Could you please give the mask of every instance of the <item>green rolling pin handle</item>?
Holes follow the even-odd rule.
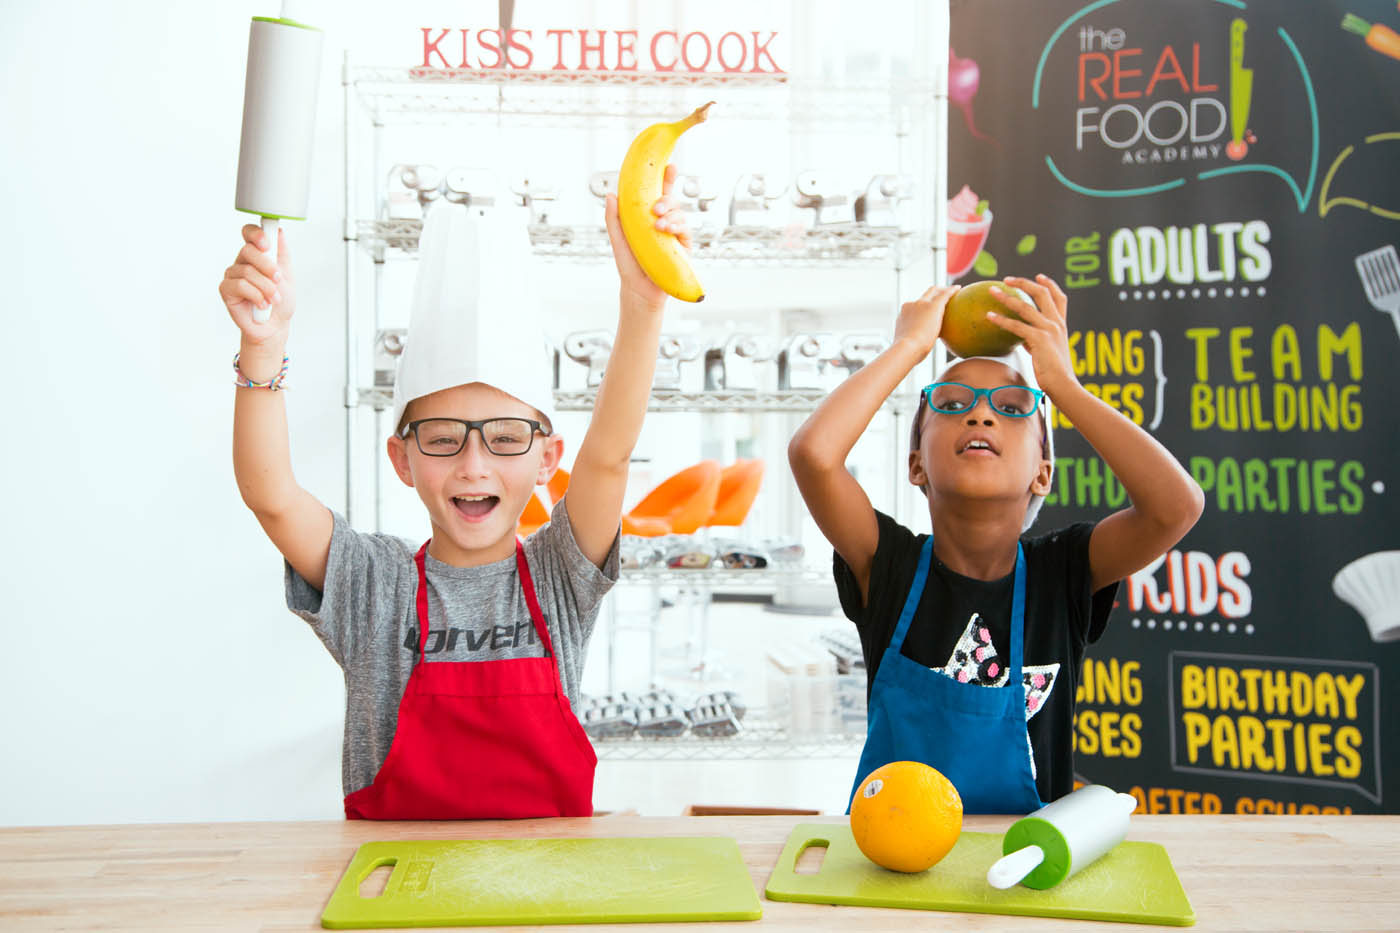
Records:
[[[264,254],[270,258],[276,268],[278,253],[279,218],[264,216],[261,219],[261,228],[264,235]],[[266,307],[255,305],[253,309],[253,318],[255,322],[264,323],[270,319],[272,306],[270,302]]]
[[[1019,883],[1038,890],[1054,886],[1101,857],[1120,843],[1127,832],[1129,819],[1138,802],[1131,794],[1118,793],[1103,785],[1086,785],[1028,815],[1011,826],[1003,837],[1003,857],[988,870],[988,883],[1001,889]]]
[[[993,887],[999,889],[1007,889],[1017,884],[1044,860],[1045,852],[1040,846],[1031,844],[1019,849],[1002,857],[987,870],[987,881]]]

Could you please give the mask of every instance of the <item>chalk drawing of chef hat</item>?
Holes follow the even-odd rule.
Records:
[[[1357,610],[1363,617],[1373,640],[1379,643],[1400,640],[1400,550],[1372,552],[1352,561],[1340,569],[1332,579],[1333,593]]]

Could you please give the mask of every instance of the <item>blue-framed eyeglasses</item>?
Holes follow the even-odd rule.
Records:
[[[1041,390],[1022,385],[1005,385],[992,388],[977,388],[954,382],[940,382],[928,385],[921,391],[921,396],[932,410],[939,413],[956,415],[966,413],[975,408],[979,398],[986,397],[989,406],[996,415],[1012,418],[1023,418],[1031,416],[1038,410],[1046,393]]]

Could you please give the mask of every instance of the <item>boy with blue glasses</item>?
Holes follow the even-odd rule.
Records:
[[[1203,510],[1203,493],[1172,455],[1147,432],[1088,392],[1074,376],[1068,343],[1066,295],[1044,275],[1002,280],[1031,298],[1025,302],[1008,288],[995,293],[1020,319],[989,312],[989,318],[1024,341],[1007,356],[954,359],[921,394],[908,457],[908,479],[926,494],[933,534],[918,535],[875,508],[844,462],[881,404],[933,349],[953,287],[930,289],[900,310],[891,347],[839,386],[796,432],[789,445],[790,466],[808,508],[834,549],[834,572],[842,607],[859,631],[866,664],[869,700],[868,734],[854,785],[875,768],[894,760],[921,760],[945,774],[957,788],[969,813],[1027,813],[1073,789],[1073,701],[1085,647],[1102,635],[1120,580],[1148,564],[1186,535]],[[1059,407],[1120,480],[1132,502],[1100,521],[1076,523],[1038,536],[1026,536],[1051,485],[1054,462],[1051,403]]]

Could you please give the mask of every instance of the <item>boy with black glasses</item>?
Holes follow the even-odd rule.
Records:
[[[234,466],[242,497],[285,559],[288,608],[307,620],[345,672],[346,710],[342,774],[347,819],[472,819],[591,815],[596,756],[572,709],[599,603],[619,575],[618,537],[628,468],[649,398],[666,295],[640,269],[618,226],[616,199],[609,195],[605,217],[621,285],[617,334],[591,421],[573,464],[569,489],[544,527],[521,542],[515,530],[531,494],[557,470],[565,447],[550,417],[553,395],[542,336],[525,299],[528,275],[501,252],[505,235],[525,236],[524,227],[487,229],[477,208],[441,201],[424,221],[409,331],[395,383],[393,432],[386,445],[395,470],[426,506],[432,537],[421,545],[391,535],[359,533],[296,483],[291,466],[281,384],[288,368],[284,352],[295,301],[289,256],[282,242],[276,263],[263,255],[260,228],[244,227],[244,244],[219,291],[243,338],[235,364]],[[684,218],[666,199],[675,173],[668,167],[655,227],[687,241]]]
[[[796,432],[789,445],[789,460],[800,491],[819,528],[834,546],[834,572],[842,608],[858,628],[867,668],[869,705],[868,734],[854,784],[890,760],[919,760],[936,768],[956,785],[968,813],[1027,813],[1073,789],[1073,713],[1078,674],[1086,646],[1102,635],[1120,581],[1169,549],[1194,525],[1203,508],[1203,493],[1172,455],[1149,434],[1084,389],[1074,376],[1068,342],[1065,293],[1044,275],[1002,280],[1032,298],[1022,301],[1008,288],[993,293],[1021,318],[992,313],[988,317],[1025,342],[1006,356],[954,359],[920,395],[908,459],[908,479],[926,494],[933,535],[917,535],[876,509],[845,465],[847,456],[883,402],[933,349],[953,287],[930,289],[900,310],[891,347],[837,388]],[[1025,536],[1051,486],[1054,461],[1050,403],[1057,405],[1121,481],[1132,502],[1098,522],[1078,523],[1037,536]]]

